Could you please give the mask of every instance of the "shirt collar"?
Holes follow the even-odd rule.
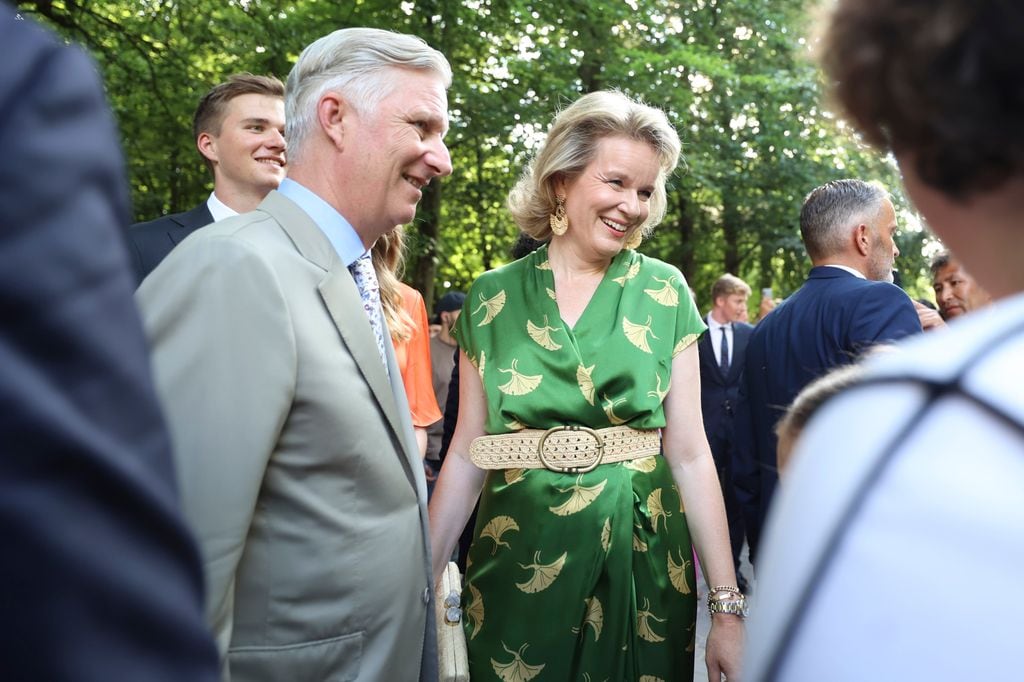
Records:
[[[238,215],[238,212],[225,204],[216,197],[215,192],[212,191],[207,201],[207,207],[212,217],[214,222]]]
[[[351,225],[338,211],[316,194],[301,184],[286,177],[278,188],[279,192],[297,204],[325,234],[343,263],[348,267],[367,251],[359,236]]]
[[[861,279],[867,279],[865,275],[853,268],[848,266],[837,264],[825,264],[821,267],[826,267],[837,268],[848,272],[852,274]]]

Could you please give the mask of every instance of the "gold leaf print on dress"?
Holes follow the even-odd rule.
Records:
[[[665,637],[658,635],[652,628],[650,621],[654,621],[658,623],[665,623],[666,619],[659,618],[652,613],[649,609],[650,605],[649,600],[645,597],[643,610],[637,611],[637,631],[640,637],[646,641],[653,643],[665,641]]]
[[[614,407],[628,399],[624,397],[613,401],[605,393],[602,397],[603,404],[603,408],[610,423],[616,426],[626,423],[626,420],[618,417],[614,412]]]
[[[525,429],[524,425],[517,420],[513,419],[513,420],[504,424],[505,427],[511,431],[516,431]]]
[[[479,294],[480,304],[471,314],[476,315],[482,308],[486,311],[483,320],[477,324],[478,327],[488,325],[502,310],[506,301],[506,293],[503,289],[490,299],[485,298],[483,294]]]
[[[694,342],[698,338],[698,334],[688,334],[681,339],[676,345],[673,350],[672,355],[673,359],[676,356]]]
[[[505,651],[513,656],[513,660],[508,663],[500,663],[494,659],[490,659],[493,669],[502,682],[527,682],[538,676],[546,664],[530,665],[524,662],[522,655],[529,645],[525,644],[516,652],[511,651],[502,641],[502,646]]]
[[[656,386],[655,390],[647,392],[647,397],[656,398],[659,402],[663,402],[668,393],[671,385],[671,381],[669,381],[669,385],[662,391],[661,384],[661,377],[656,372]]]
[[[639,677],[639,682],[665,682],[663,679],[652,675],[643,675]]]
[[[536,269],[541,270],[551,270],[551,266],[549,260],[545,260],[535,265]]]
[[[610,550],[611,530],[610,518],[607,518],[604,523],[601,534],[601,546],[606,553]]]
[[[643,291],[659,304],[669,307],[678,307],[679,299],[678,293],[673,284],[677,278],[673,275],[669,279],[665,280],[655,277],[651,278],[663,284],[662,288],[654,289],[646,289]]]
[[[468,586],[471,594],[471,601],[464,611],[468,621],[473,627],[470,637],[472,640],[478,634],[484,623],[485,612],[481,594],[471,582]]]
[[[597,596],[584,599],[587,607],[582,628],[585,628],[588,624],[594,629],[595,637],[595,643],[599,640],[603,626],[603,607]],[[572,631],[575,635],[580,632],[581,628],[573,626]]]
[[[507,395],[520,396],[525,395],[530,393],[538,387],[543,379],[543,375],[525,375],[518,372],[517,367],[518,359],[513,359],[509,369],[504,369],[498,368],[498,371],[502,373],[511,374],[509,381],[498,386],[499,390]]]
[[[571,492],[570,498],[561,505],[549,507],[550,511],[559,516],[567,516],[583,510],[596,500],[607,484],[607,478],[595,486],[585,487],[580,484],[583,477],[581,474],[577,479],[576,483],[568,488],[555,488],[561,493]]]
[[[649,345],[647,335],[650,334],[651,338],[658,339],[651,329],[652,316],[648,315],[646,324],[641,325],[630,321],[624,316],[622,322],[623,331],[627,339],[636,347],[646,353],[653,353]]]
[[[492,551],[492,556],[496,553],[498,546],[510,547],[509,543],[501,541],[502,535],[510,531],[518,531],[519,527],[513,517],[502,515],[494,518],[488,522],[480,534],[481,538],[487,537],[493,540],[495,545]]]
[[[662,489],[658,488],[650,493],[646,502],[650,515],[654,532],[658,533],[658,522],[659,518],[664,520],[667,529],[667,517],[672,515],[672,513],[664,509],[662,501]]]
[[[554,341],[551,337],[551,332],[561,331],[561,328],[555,328],[548,325],[548,316],[544,314],[544,326],[540,326],[534,325],[532,321],[528,320],[526,327],[528,335],[538,344],[547,350],[556,351],[562,348],[562,345]]]
[[[634,530],[633,537],[633,550],[637,552],[647,552],[648,548],[647,544],[639,537]],[[639,525],[634,524],[635,529],[642,529]]]
[[[612,281],[624,287],[625,282],[634,278],[639,273],[640,267],[639,261],[631,264],[625,275],[613,279]]]
[[[481,351],[479,362],[477,367],[480,378],[482,383],[484,380],[484,375],[485,365],[486,359],[484,351]]]
[[[670,550],[667,556],[668,572],[671,584],[682,594],[687,595],[691,594],[692,590],[687,581],[686,574],[686,570],[692,561],[682,559],[682,552],[680,549],[680,557],[681,563],[676,563]]]
[[[592,373],[596,365],[592,365],[586,368],[583,364],[580,364],[576,372],[576,377],[578,385],[586,401],[593,406],[595,397],[595,387],[592,378]]]
[[[522,591],[528,593],[536,593],[542,591],[551,585],[558,576],[564,565],[568,552],[563,553],[557,560],[549,564],[539,564],[541,551],[536,551],[534,558],[534,563],[526,565],[518,564],[522,569],[534,571],[533,575],[525,582],[515,584]]]
[[[645,473],[652,473],[657,467],[657,455],[652,455],[650,456],[624,462],[623,466],[627,468]]]
[[[526,469],[521,468],[517,468],[515,469],[508,469],[504,470],[504,477],[507,485],[511,485],[524,479]]]
[[[551,300],[556,301],[557,301],[556,292],[550,288],[545,288],[547,294]]]

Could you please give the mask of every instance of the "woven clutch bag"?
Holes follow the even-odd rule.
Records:
[[[449,562],[442,576],[435,601],[437,613],[437,634],[439,665],[439,682],[469,682],[468,656],[466,638],[462,622],[461,597],[461,579],[457,564],[453,562]]]

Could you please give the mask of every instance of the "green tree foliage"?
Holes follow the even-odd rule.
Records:
[[[841,177],[875,178],[898,192],[895,164],[863,147],[822,101],[822,80],[811,54],[810,23],[806,0],[564,0],[555,3],[532,0],[352,0],[340,4],[298,0],[142,0],[120,1],[50,0],[18,3],[20,9],[86,46],[98,60],[121,128],[138,220],[189,208],[210,191],[211,180],[190,139],[191,116],[198,98],[213,84],[239,70],[285,77],[304,45],[334,29],[358,24],[417,34],[449,56],[455,76],[449,95],[452,128],[447,139],[456,172],[448,179],[430,184],[411,230],[407,278],[431,302],[447,287],[465,289],[476,275],[507,260],[517,232],[504,207],[506,195],[544,133],[553,113],[583,92],[615,87],[665,109],[683,137],[685,162],[671,180],[668,216],[642,250],[679,265],[706,307],[711,283],[724,271],[740,275],[756,289],[770,285],[783,296],[798,288],[810,265],[799,238],[798,213],[803,196],[816,185]],[[930,236],[907,228],[898,239],[905,282],[915,296],[927,291],[923,250],[930,248]]]

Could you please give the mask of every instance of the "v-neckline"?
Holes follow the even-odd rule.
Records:
[[[591,311],[595,301],[607,286],[612,277],[613,273],[627,257],[628,251],[624,249],[612,259],[602,276],[597,286],[573,325],[569,325],[562,317],[557,298],[558,294],[554,276],[554,272],[551,266],[548,248],[545,245],[543,257],[549,267],[541,269],[545,277],[550,283],[550,291],[555,295],[549,298],[557,319],[562,322],[568,335],[575,344],[577,332],[581,329],[581,325],[592,316]]]

